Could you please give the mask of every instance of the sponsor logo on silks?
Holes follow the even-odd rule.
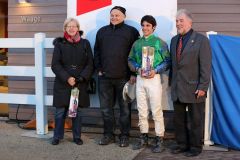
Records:
[[[96,10],[110,5],[112,4],[112,0],[77,0],[77,16],[82,14]]]

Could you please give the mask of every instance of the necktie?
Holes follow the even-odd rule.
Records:
[[[177,50],[176,59],[177,57],[177,62],[181,61],[180,60],[181,53],[182,49],[182,47],[183,43],[182,45],[183,41],[182,43],[183,37],[181,36],[178,43]]]

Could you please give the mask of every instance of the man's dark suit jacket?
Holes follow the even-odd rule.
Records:
[[[207,92],[210,80],[211,72],[211,51],[208,39],[204,36],[200,34],[195,31],[193,31],[185,47],[182,52],[181,57],[179,62],[177,62],[176,57],[176,51],[179,35],[172,38],[171,42],[170,49],[172,64],[170,75],[171,92],[172,100],[175,101],[178,99],[183,103],[198,103],[206,101],[204,96],[196,100],[195,93],[196,90],[202,90]]]

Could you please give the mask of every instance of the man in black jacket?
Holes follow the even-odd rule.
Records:
[[[99,141],[99,145],[106,145],[115,141],[114,132],[115,121],[114,112],[113,108],[115,104],[115,98],[118,101],[120,109],[120,116],[119,120],[120,128],[121,133],[119,137],[120,141],[119,146],[121,147],[125,147],[129,145],[129,139],[128,141],[130,126],[131,126],[130,122],[130,105],[123,100],[122,93],[123,88],[125,84],[129,79],[130,73],[128,66],[128,55],[130,51],[131,47],[135,40],[139,37],[139,33],[135,28],[128,25],[124,23],[126,9],[120,6],[116,6],[111,9],[110,14],[110,24],[99,29],[96,36],[96,40],[94,48],[94,60],[95,66],[97,70],[99,79],[99,90],[100,106],[102,110],[102,114],[104,123],[104,134],[103,138]],[[131,76],[130,82],[134,82],[134,76]]]

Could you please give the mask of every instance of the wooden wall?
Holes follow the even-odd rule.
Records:
[[[194,17],[193,22],[193,28],[197,31],[199,31],[205,34],[208,31],[215,31],[219,33],[220,34],[224,34],[236,36],[240,36],[240,0],[178,0],[178,9],[183,8],[187,9],[192,12]]]
[[[46,33],[47,37],[54,37],[62,35],[62,28],[63,22],[65,19],[67,15],[67,1],[65,0],[31,0],[31,3],[24,5],[26,4],[18,4],[16,0],[9,0],[8,3],[8,16],[9,22],[8,27],[9,37],[22,37],[20,38],[27,37],[25,38],[33,37],[34,33],[38,32],[42,32]],[[39,23],[25,23],[20,20],[22,20],[21,16],[25,16],[29,18],[34,17],[40,17],[40,20],[41,19]]]
[[[8,38],[29,38],[34,37],[34,33],[41,32],[46,33],[46,37],[55,37],[62,36],[63,32],[63,23],[67,15],[67,0],[31,0],[31,3],[27,4],[18,4],[16,0],[8,0]],[[9,53],[8,66],[20,66],[22,65],[27,66],[32,66],[34,63],[33,49],[9,49]],[[9,83],[8,81],[9,89],[9,93],[20,93],[35,94],[34,87],[35,89],[34,78],[32,77],[9,77]],[[30,119],[34,117],[35,113],[34,106],[20,105],[19,109],[18,119]],[[15,119],[16,117],[17,105],[10,105],[9,112],[9,119]],[[49,66],[51,62],[52,52],[52,48],[47,51],[47,62],[46,66]],[[48,78],[48,94],[52,94],[52,87],[53,79]],[[49,109],[50,117],[52,114],[52,110],[50,106]]]

